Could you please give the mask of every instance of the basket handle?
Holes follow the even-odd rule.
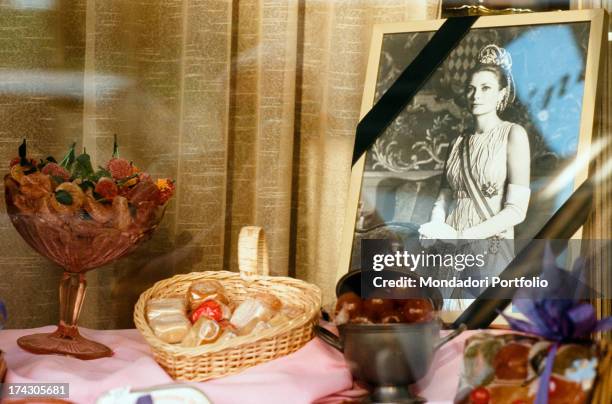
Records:
[[[238,246],[238,264],[241,277],[246,280],[251,280],[256,276],[269,276],[269,264],[268,251],[264,232],[262,228],[257,226],[244,226],[239,233]]]

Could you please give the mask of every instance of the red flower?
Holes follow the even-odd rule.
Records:
[[[48,175],[53,176],[59,177],[67,181],[69,180],[71,176],[70,172],[63,167],[56,163],[50,162],[44,166],[41,172]]]
[[[117,186],[114,181],[110,178],[106,177],[101,177],[97,184],[96,183],[95,192],[107,199],[112,199],[117,196],[119,191]]]
[[[113,158],[108,162],[107,167],[108,170],[111,174],[114,179],[122,179],[131,175],[132,175],[132,166],[128,160],[121,158]]]

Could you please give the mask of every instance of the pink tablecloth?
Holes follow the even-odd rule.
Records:
[[[136,330],[123,330],[101,331],[81,329],[83,335],[108,345],[114,352],[114,357],[88,361],[82,361],[68,357],[48,355],[34,355],[21,350],[15,342],[18,337],[36,332],[49,332],[55,328],[50,326],[37,329],[0,331],[0,348],[5,351],[8,368],[5,383],[58,382],[69,383],[70,396],[69,400],[78,403],[92,403],[103,393],[114,388],[126,386],[141,388],[172,383],[172,379],[154,361],[146,343]],[[311,403],[317,401],[324,403],[339,402],[363,393],[353,388],[350,374],[340,353],[316,338],[294,354],[246,370],[239,374],[201,383],[193,383],[200,389],[216,404],[229,403]],[[428,376],[418,385],[417,392],[432,402],[451,402],[457,385],[463,345],[467,332],[439,350]]]

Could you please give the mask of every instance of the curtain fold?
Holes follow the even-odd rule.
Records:
[[[0,134],[0,167],[5,173],[21,139],[26,136],[32,152],[40,158],[50,154],[60,158],[74,140],[79,150],[85,148],[97,165],[107,162],[112,152],[113,134],[118,136],[121,155],[155,176],[176,178],[178,188],[154,237],[129,256],[87,274],[88,290],[80,324],[88,328],[131,328],[133,306],[140,293],[157,281],[179,273],[210,270],[237,270],[237,235],[243,225],[261,225],[267,232],[272,274],[295,276],[321,286],[326,304],[332,303],[349,177],[354,134],[358,119],[372,24],[436,17],[440,5],[438,0],[356,0],[352,1],[272,0],[145,0],[137,2],[122,0],[0,2],[0,18],[8,29],[0,30],[0,101]],[[8,327],[34,327],[57,322],[57,290],[61,269],[38,255],[23,242],[4,213],[0,226],[2,245],[0,296],[7,303],[9,315]]]

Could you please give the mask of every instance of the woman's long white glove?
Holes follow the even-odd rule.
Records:
[[[420,239],[420,243],[424,248],[428,248],[435,244],[439,240],[451,241],[454,245],[460,234],[451,226],[445,223],[435,222],[429,222],[419,227]]]
[[[452,227],[444,223],[444,221],[434,220],[434,214],[432,210],[432,220],[419,228],[421,243],[425,246],[435,243],[435,240],[474,239],[485,239],[501,233],[501,232],[522,222],[525,218],[529,202],[530,194],[530,188],[514,184],[509,184],[507,188],[506,199],[504,207],[500,212],[489,219],[477,225],[459,232]],[[442,199],[439,197],[436,204]]]
[[[512,227],[520,223],[525,219],[530,197],[530,187],[513,184],[508,184],[507,189],[506,198],[503,209],[498,213],[489,219],[468,229],[464,229],[461,233],[461,238],[466,239],[485,239],[496,235],[507,229]]]
[[[419,228],[420,240],[421,244],[425,249],[435,244],[438,239],[444,239],[443,235],[452,236],[449,238],[456,238],[456,231],[451,227],[445,224],[447,214],[452,198],[452,192],[449,188],[443,187],[440,191],[432,209],[430,222],[424,224]]]
[[[430,222],[445,223],[449,207],[452,200],[452,191],[448,188],[442,188],[439,193],[437,198],[433,206],[431,216]]]

